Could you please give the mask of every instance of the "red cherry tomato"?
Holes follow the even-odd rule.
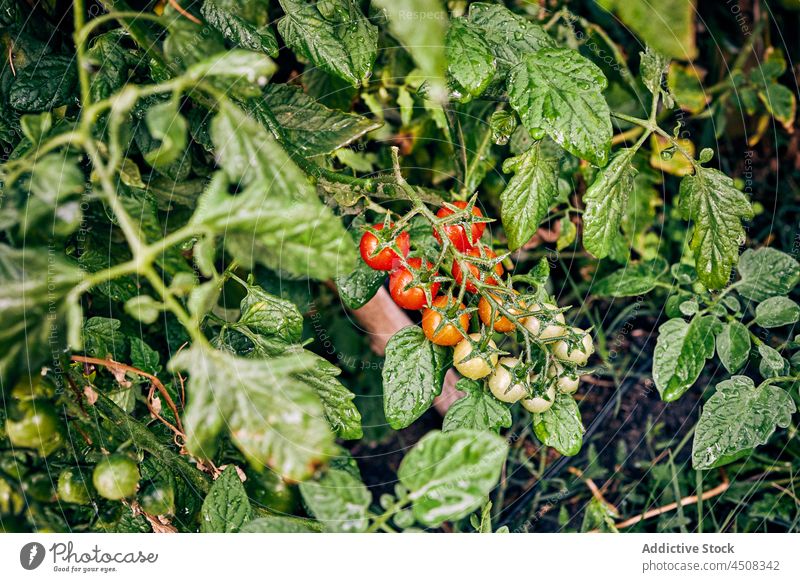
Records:
[[[489,285],[497,285],[499,280],[492,276],[486,271],[473,263],[468,263],[467,266],[474,277]],[[469,256],[487,259],[494,259],[497,255],[490,249],[484,246],[476,246],[465,253]],[[458,285],[462,284],[463,273],[457,261],[453,261],[452,273],[455,280]],[[477,286],[469,279],[466,284],[466,290],[471,293],[477,293]],[[501,264],[497,263],[493,269],[498,278],[502,277],[504,270]]]
[[[486,224],[481,222],[471,224],[471,236],[468,237],[464,226],[455,224],[445,225],[444,229],[449,239],[452,243],[460,252],[464,252],[472,248],[480,238],[485,230]],[[452,215],[454,211],[446,207],[441,207],[435,216],[442,218]],[[460,209],[466,208],[468,203],[464,201],[456,201],[452,205]],[[477,206],[473,206],[472,211],[473,216],[478,217],[484,216]],[[434,236],[440,244],[443,243],[439,234],[434,228]]]
[[[396,246],[403,254],[403,258],[407,257],[410,249],[410,237],[407,231],[401,232],[392,242],[386,239],[380,240],[373,232],[367,231],[362,236],[359,247],[362,258],[367,265],[376,270],[390,271],[399,263],[400,258],[396,251],[392,247]],[[384,224],[377,224],[372,227],[374,230],[379,231],[383,230]]]
[[[414,275],[410,269],[406,267],[399,267],[391,273],[389,283],[390,294],[397,305],[408,310],[417,310],[424,307],[428,304],[425,292],[425,286],[421,285],[409,286],[412,282]],[[414,272],[419,273],[422,269],[422,259],[414,257],[407,260],[407,264]],[[431,297],[435,297],[441,284],[437,282],[429,283]],[[433,265],[427,260],[425,270],[430,271]],[[430,276],[436,276],[431,271]]]

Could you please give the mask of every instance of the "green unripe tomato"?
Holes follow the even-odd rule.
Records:
[[[51,502],[55,500],[54,484],[49,474],[43,473],[34,473],[28,476],[23,482],[23,490],[26,497],[44,503]]]
[[[277,513],[294,514],[298,508],[299,496],[297,487],[287,484],[273,471],[267,469],[260,473],[249,473],[245,485],[246,490],[251,499],[257,503]]]
[[[145,487],[143,491],[138,497],[139,502],[144,511],[152,515],[174,515],[175,510],[174,497],[174,489],[170,484],[158,483],[151,483]]]
[[[19,514],[22,510],[24,506],[24,501],[21,495],[10,485],[4,479],[0,478],[0,514],[7,516]]]
[[[96,465],[93,474],[93,484],[98,493],[103,497],[110,500],[117,500],[131,497],[137,492],[140,475],[136,462],[124,455],[114,454],[106,457]]]
[[[91,485],[88,481],[88,475],[84,476],[78,468],[67,468],[61,472],[58,479],[57,492],[60,500],[67,503],[82,504],[88,504],[91,500],[91,496],[90,489]]]
[[[52,397],[54,393],[53,387],[40,376],[25,377],[15,385],[11,392],[12,398],[21,401],[30,401],[39,398],[45,398]]]
[[[36,449],[41,455],[46,456],[59,448],[63,445],[63,439],[61,433],[61,421],[52,405],[47,402],[34,400],[21,406],[23,416],[17,420],[7,419],[5,425],[6,432],[9,439],[14,446],[18,447]]]

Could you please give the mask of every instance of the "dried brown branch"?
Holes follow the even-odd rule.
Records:
[[[120,363],[110,359],[105,359],[74,355],[71,357],[72,361],[101,366],[108,368],[111,372],[117,375],[121,372],[129,372],[147,378],[151,383],[150,391],[148,395],[147,406],[153,416],[171,429],[175,434],[176,444],[180,446],[185,442],[186,437],[177,407],[162,382],[155,376],[132,366]],[[159,412],[152,405],[153,397],[155,388],[157,389],[173,413],[177,426],[174,425],[161,416]],[[181,443],[176,440],[181,438]]]

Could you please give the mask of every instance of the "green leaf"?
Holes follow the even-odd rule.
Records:
[[[723,365],[729,373],[734,373],[741,369],[746,363],[748,359],[751,346],[751,342],[749,333],[746,327],[738,322],[735,321],[725,324],[720,332],[716,335],[716,345],[717,353]]]
[[[180,115],[177,102],[171,100],[151,107],[147,111],[145,118],[148,130],[153,138],[162,141],[158,147],[144,154],[145,161],[154,168],[165,168],[186,154],[187,141],[187,125],[185,119]]]
[[[762,359],[759,365],[759,373],[765,378],[776,377],[782,375],[786,372],[787,363],[777,350],[763,343],[758,346],[758,352]]]
[[[678,63],[672,63],[669,68],[667,80],[668,86],[679,106],[684,110],[694,114],[697,114],[705,110],[709,102],[710,96],[703,86],[700,74],[696,67],[692,66],[685,66]]]
[[[659,281],[666,273],[668,269],[668,264],[663,258],[659,257],[650,261],[628,263],[620,269],[600,280],[591,288],[594,295],[612,297],[631,297],[646,294],[656,287]]]
[[[601,69],[574,50],[565,48],[545,48],[534,53],[526,55],[518,66],[512,70],[508,84],[509,99],[512,106],[520,115],[523,124],[536,138],[545,132],[557,143],[571,153],[602,167],[608,162],[612,132],[609,109],[603,94],[607,81]]]
[[[14,78],[8,93],[8,102],[15,109],[26,112],[38,112],[52,109],[75,102],[75,87],[77,79],[77,74],[73,56],[47,54],[19,70]]]
[[[383,284],[386,278],[385,272],[372,269],[360,258],[356,262],[355,269],[350,272],[339,275],[336,280],[339,295],[345,305],[350,309],[358,309],[362,307],[373,298]],[[353,253],[357,252],[357,245],[353,246]]]
[[[38,368],[48,362],[57,365],[51,358],[66,346],[67,342],[64,331],[67,321],[68,305],[66,301],[69,291],[85,277],[83,271],[66,260],[52,249],[29,247],[21,250],[0,243],[0,302],[2,306],[3,324],[0,330],[0,384],[5,387],[14,384],[18,378],[29,372],[34,375],[38,374]],[[80,331],[80,317],[71,322]]]
[[[471,96],[479,96],[488,86],[494,76],[496,67],[495,59],[490,46],[484,39],[479,28],[473,27],[460,18],[451,22],[445,40],[445,50],[448,63],[448,70],[457,83]]]
[[[141,339],[135,336],[129,336],[128,339],[130,346],[130,352],[131,362],[134,367],[154,375],[161,371],[160,357],[159,352],[153,349]]]
[[[124,306],[125,312],[135,319],[146,324],[153,324],[158,318],[164,308],[162,303],[158,302],[148,295],[138,295],[127,301]]]
[[[689,245],[694,254],[696,268],[700,281],[711,289],[722,288],[728,281],[731,269],[738,259],[739,246],[746,236],[741,221],[752,218],[753,214],[747,195],[736,188],[731,178],[715,169],[696,166],[694,175],[683,177],[680,187],[680,208],[685,218],[694,222],[694,229]]]
[[[593,497],[589,502],[586,507],[583,520],[581,527],[581,532],[589,532],[598,531],[602,533],[618,533],[615,523],[615,519],[618,515],[614,511],[608,504],[595,497]]]
[[[255,0],[244,1],[238,0],[206,0],[201,7],[201,12],[206,21],[215,28],[228,40],[237,45],[250,50],[265,53],[274,57],[278,56],[278,42],[269,26],[268,3]]]
[[[321,533],[321,528],[316,522],[306,519],[301,519],[293,517],[276,515],[271,515],[253,520],[244,525],[239,531],[242,533]]]
[[[707,359],[714,355],[714,332],[718,322],[713,316],[696,316],[688,323],[680,318],[670,319],[659,327],[659,333],[653,361],[653,378],[663,401],[670,402],[676,400],[693,385],[701,373]]]
[[[407,50],[427,81],[434,85],[442,85],[445,77],[447,62],[443,40],[447,35],[448,16],[442,0],[374,0],[372,5],[383,10],[388,18],[388,27],[391,34]]]
[[[536,436],[543,444],[554,448],[560,453],[567,456],[577,455],[581,448],[584,429],[577,404],[572,395],[559,392],[551,408],[543,413],[533,413],[533,426]]]
[[[645,52],[640,52],[640,75],[644,84],[651,94],[669,98],[669,94],[664,92],[662,86],[662,82],[669,67],[670,59],[647,46]]]
[[[493,130],[490,124],[486,124],[486,118],[492,112],[497,110],[497,104],[490,101],[475,101],[459,106],[456,110],[456,117],[460,130],[463,135],[466,158],[466,165],[464,169],[464,179],[463,190],[471,192],[477,190],[482,182],[489,172],[494,172],[498,159],[498,153],[493,146]],[[508,113],[515,118],[512,111]]]
[[[262,101],[255,102],[252,115],[261,120],[264,113],[262,108],[266,107],[281,127],[288,140],[308,157],[328,154],[348,145],[381,126],[382,122],[359,115],[328,108],[307,95],[298,87],[282,84],[272,84],[267,87]]]
[[[779,387],[763,383],[755,387],[753,380],[744,376],[734,376],[717,385],[715,394],[709,399],[703,409],[695,434],[692,452],[693,467],[697,470],[706,470],[726,464],[751,452],[754,447],[765,444],[777,427],[785,428],[790,425],[792,416],[797,409],[789,393]]]
[[[209,77],[231,77],[235,79],[233,87],[244,89],[244,92],[252,92],[258,97],[262,96],[260,90],[253,90],[243,85],[239,80],[260,87],[266,84],[267,82],[277,70],[277,65],[268,57],[256,52],[240,49],[235,49],[221,53],[214,54],[192,65],[187,71],[186,75],[193,79],[204,80]],[[221,86],[230,91],[232,86],[226,85]]]
[[[315,518],[322,523],[323,529],[327,532],[358,533],[366,530],[368,523],[368,510],[372,497],[368,489],[357,477],[346,471],[338,469],[331,469],[317,481],[306,481],[300,484],[300,490],[304,501]]]
[[[231,533],[239,531],[250,518],[252,510],[250,502],[236,468],[232,465],[228,465],[211,487],[208,494],[203,503],[201,511],[201,531],[205,533]]]
[[[766,247],[755,250],[751,249],[745,250],[739,258],[738,269],[741,280],[737,285],[737,291],[743,296],[754,301],[759,302],[771,297],[789,294],[797,285],[800,280],[800,264],[791,256],[776,249]]]
[[[127,82],[130,69],[136,64],[137,60],[123,45],[123,40],[126,34],[124,29],[120,28],[104,33],[93,38],[86,56],[93,69],[90,79],[90,91],[93,101],[99,101],[107,98],[118,91]]]
[[[781,296],[776,296],[765,300],[756,306],[755,320],[758,325],[765,328],[770,328],[793,324],[800,320],[800,307],[798,304],[787,297]]]
[[[558,196],[558,179],[559,161],[550,148],[538,141],[533,146],[520,156],[507,159],[503,165],[503,171],[507,173],[514,172],[514,176],[508,183],[500,195],[501,207],[501,218],[508,240],[509,250],[515,250],[525,244],[536,232],[540,223],[546,215]]]
[[[795,119],[797,106],[796,97],[793,91],[786,86],[776,83],[769,83],[758,91],[758,96],[769,112],[774,118],[782,124],[787,131],[791,131]]]
[[[104,359],[109,357],[117,361],[122,361],[123,351],[125,347],[125,335],[120,331],[121,323],[119,319],[100,317],[91,317],[84,322],[82,343],[84,347],[84,351],[93,357]]]
[[[466,429],[497,432],[502,428],[509,428],[512,423],[512,417],[509,408],[495,398],[479,383],[463,377],[456,383],[456,389],[467,394],[463,397],[457,400],[450,406],[443,420],[442,431],[449,432],[459,429]]]
[[[632,148],[624,148],[617,152],[606,167],[600,170],[594,181],[584,194],[583,199],[585,203],[583,240],[585,249],[598,258],[604,258],[610,253],[614,242],[620,235],[620,226],[627,207],[628,195],[633,189],[636,170],[631,163],[636,150]]]
[[[165,12],[164,17],[167,21],[168,35],[164,42],[164,54],[167,60],[174,64],[176,69],[185,70],[194,64],[206,60],[211,56],[225,51],[224,38],[215,28],[198,24],[190,20],[170,7],[169,12]]]
[[[387,344],[385,361],[382,374],[383,380],[384,410],[387,421],[392,428],[399,429],[407,427],[424,413],[432,404],[435,397],[441,392],[446,358],[446,349],[429,342],[419,326],[413,325],[402,329],[392,336]]]
[[[567,213],[560,221],[560,226],[561,230],[558,238],[556,242],[556,250],[561,251],[571,246],[574,242],[577,236],[577,228]]]
[[[598,0],[598,4],[607,10],[614,11],[625,24],[648,44],[663,54],[681,60],[693,60],[697,54],[695,39],[695,0],[661,0],[657,2],[632,2],[628,0]]]
[[[326,279],[347,271],[355,261],[350,245],[345,237],[349,236],[337,217],[317,200],[289,202],[276,192],[274,196],[264,197],[267,187],[255,182],[235,196],[229,195],[227,181],[223,173],[218,173],[198,202],[198,209],[192,218],[194,224],[205,226],[222,235],[227,249],[245,265],[251,266],[257,261],[271,268],[282,269],[293,274],[321,279]]]
[[[517,117],[513,112],[505,110],[495,110],[490,117],[489,121],[489,125],[491,129],[491,133],[492,141],[499,145],[507,145],[517,128]]]
[[[228,183],[221,174],[217,175],[201,198],[192,221],[212,228],[219,234],[225,233],[225,243],[229,250],[245,264],[250,265],[256,260],[272,268],[279,268],[295,274],[323,279],[353,270],[355,260],[349,235],[333,212],[321,203],[305,175],[266,131],[234,106],[223,106],[212,122],[212,137],[224,170],[231,182],[249,186],[235,196],[228,194]]]
[[[480,30],[480,34],[483,39],[491,48],[503,73],[521,62],[524,56],[544,48],[555,46],[555,42],[540,25],[512,12],[504,6],[480,2],[470,3],[468,18],[469,23]]]
[[[481,506],[499,478],[501,469],[508,452],[508,445],[502,437],[489,432],[460,429],[446,433],[433,431],[426,434],[403,459],[398,470],[398,479],[409,490],[414,515],[418,521],[429,526],[436,527],[445,521],[460,519]]]
[[[266,464],[288,479],[298,481],[309,477],[335,450],[334,438],[324,418],[324,410],[315,390],[297,378],[296,374],[309,370],[315,364],[315,357],[310,354],[296,353],[273,359],[244,359],[222,351],[196,345],[174,355],[169,364],[170,371],[186,370],[191,374],[187,384],[188,400],[184,421],[187,434],[187,450],[196,457],[209,458],[214,454],[217,440],[223,431],[230,432],[230,437],[250,462],[257,466]]]
[[[211,125],[211,134],[218,158],[231,183],[238,184],[249,184],[256,181],[269,186],[270,197],[280,197],[306,202],[317,199],[316,193],[307,180],[305,175],[273,137],[255,120],[233,105],[226,104],[221,106]]]
[[[77,164],[76,160],[70,157],[66,157],[62,154],[47,154],[36,160],[29,181],[30,192],[49,205],[53,207],[84,192],[86,181],[83,172]]]
[[[266,292],[262,287],[248,282],[245,287],[248,292],[240,304],[241,316],[234,326],[246,326],[258,334],[275,337],[287,345],[299,342],[302,336],[303,326],[303,318],[296,306],[291,302]]]
[[[287,46],[319,68],[357,86],[370,76],[377,53],[377,27],[369,22],[360,11],[354,0],[332,0],[325,5],[330,14],[323,15],[320,11],[320,4],[315,5],[302,0],[279,0],[286,15],[278,21],[278,29]]]
[[[307,372],[300,373],[297,377],[315,389],[322,403],[326,419],[339,438],[350,440],[359,439],[364,435],[361,423],[361,415],[354,402],[355,395],[335,378],[340,374],[340,370],[321,357],[317,360],[315,367]]]

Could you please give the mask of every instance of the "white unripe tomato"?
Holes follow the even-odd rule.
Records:
[[[551,339],[565,335],[565,319],[563,313],[558,313],[553,318],[555,323],[543,324],[542,320],[538,317],[534,315],[525,318],[523,324],[533,336],[537,337],[542,340]],[[530,310],[534,312],[542,310],[552,311],[559,308],[555,305],[546,303],[541,306],[537,304],[532,305]]]
[[[569,345],[565,340],[561,340],[552,344],[551,348],[554,356],[563,361],[568,361],[580,365],[585,365],[589,358],[594,352],[594,345],[591,336],[582,329],[573,327],[572,331],[577,334],[583,334],[579,347],[571,349]]]
[[[556,392],[555,387],[551,385],[547,389],[546,394],[546,398],[542,396],[538,396],[531,398],[521,400],[522,406],[531,413],[543,413],[552,407],[556,397]],[[532,377],[532,381],[536,380]]]
[[[557,379],[555,384],[559,392],[570,394],[576,392],[579,386],[579,378],[575,375],[566,372],[563,366],[558,363],[553,363],[548,370],[548,377]]]
[[[488,361],[482,357],[477,355],[473,357],[469,357],[474,348],[473,344],[481,341],[481,334],[474,333],[469,336],[472,342],[465,338],[457,344],[454,350],[453,358],[454,366],[461,375],[468,378],[477,380],[483,378],[491,373],[493,368],[497,363],[498,357],[497,353],[492,353],[488,357]],[[493,340],[488,340],[488,347],[492,349],[496,349],[496,345]]]
[[[498,400],[509,403],[515,403],[527,395],[526,385],[522,382],[511,384],[514,379],[510,369],[513,369],[518,363],[518,359],[510,357],[499,358],[498,363],[488,380],[488,384],[491,392]]]

